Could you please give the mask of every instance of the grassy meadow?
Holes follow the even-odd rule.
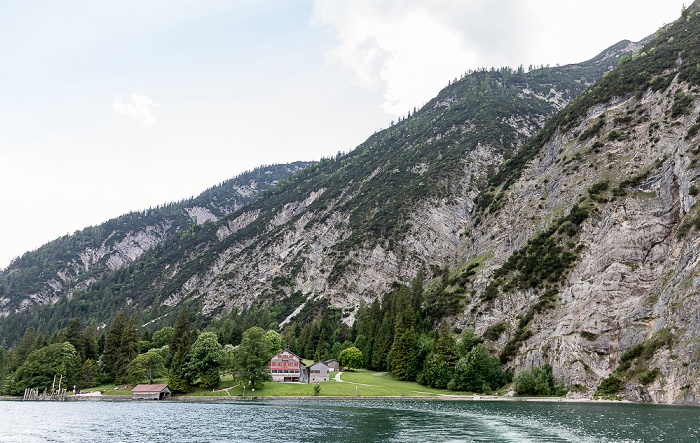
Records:
[[[341,378],[342,382],[338,382],[333,379],[338,372],[330,372],[330,381],[320,383],[321,389],[319,396],[404,396],[433,396],[459,394],[458,392],[432,388],[413,382],[398,381],[389,372],[377,372],[361,369],[357,369],[350,372],[342,372]],[[303,383],[290,383],[266,382],[263,387],[257,387],[253,392],[249,384],[245,388],[245,396],[269,397],[302,396],[314,396],[313,384]],[[244,390],[241,384],[233,380],[230,375],[224,375],[217,389],[212,390],[195,387],[184,396],[195,396],[234,397],[243,395]],[[103,395],[125,395],[130,396],[134,384],[120,385],[109,384],[83,390],[84,393],[95,391],[101,391]],[[157,384],[167,384],[167,378],[153,380]]]

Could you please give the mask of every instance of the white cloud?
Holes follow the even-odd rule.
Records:
[[[335,47],[327,54],[327,62],[337,64],[351,71],[360,84],[372,91],[380,91],[384,100],[382,107],[388,114],[401,115],[415,106],[420,106],[435,95],[450,80],[470,69],[538,64],[573,63],[583,61],[623,39],[639,39],[653,32],[666,21],[673,20],[680,12],[678,0],[627,0],[616,2],[605,0],[591,0],[586,4],[556,0],[435,0],[428,2],[421,0],[315,0],[311,23],[327,26],[337,40]],[[648,14],[651,9],[659,14]]]
[[[457,2],[439,0],[426,7],[425,2],[414,0],[388,0],[381,2],[370,0],[356,0],[352,2],[341,0],[315,0],[312,23],[331,26],[337,37],[339,43],[328,55],[328,63],[337,63],[354,73],[360,84],[371,90],[379,90],[384,97],[383,109],[389,114],[402,115],[415,106],[420,106],[431,97],[452,78],[459,76],[467,69],[476,67],[481,61],[474,41],[469,37],[485,27],[493,29],[485,20],[483,8],[478,1],[472,0]],[[502,44],[501,38],[493,37],[484,42],[495,49],[491,52],[503,51],[506,46]],[[516,14],[513,8],[504,8],[505,13],[493,21],[503,20],[503,16]]]
[[[141,119],[144,126],[151,126],[156,122],[152,111],[152,107],[160,107],[160,105],[153,102],[149,97],[136,94],[132,94],[130,97],[131,101],[124,102],[122,98],[117,95],[115,99],[111,104],[111,107],[118,113],[126,115],[130,115]]]

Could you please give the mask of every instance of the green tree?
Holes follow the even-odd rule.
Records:
[[[457,355],[461,358],[466,356],[470,352],[473,347],[482,342],[482,340],[476,336],[473,330],[467,327],[462,333],[456,347]]]
[[[397,380],[406,380],[411,378],[411,369],[414,368],[415,352],[417,341],[417,336],[412,326],[403,332],[397,331],[392,349],[392,354],[391,367],[392,373]]]
[[[359,350],[365,349],[367,345],[367,339],[365,335],[363,334],[358,334],[354,342],[354,347],[355,347]]]
[[[357,348],[355,346],[345,349],[340,353],[339,360],[341,366],[352,368],[358,368],[362,366],[363,362],[363,356],[361,351]]]
[[[391,370],[396,379],[401,380],[406,380],[410,378],[415,358],[415,351],[418,337],[414,329],[415,316],[411,300],[411,294],[407,288],[403,287],[395,294],[395,303],[396,317],[394,329],[394,339],[391,350]]]
[[[233,360],[232,372],[237,380],[244,382],[250,382],[254,390],[256,384],[261,387],[265,381],[271,381],[271,376],[267,364],[273,354],[274,344],[269,341],[264,330],[259,327],[251,327],[243,333],[241,344],[235,349]]]
[[[82,349],[81,332],[81,323],[79,318],[75,318],[71,323],[68,328],[64,336],[64,340],[70,343],[74,346],[80,357],[82,361],[85,357],[84,353]]]
[[[22,365],[30,353],[37,349],[37,338],[33,327],[28,327],[17,346],[13,356],[13,361],[10,361],[10,368],[13,372],[17,368]]]
[[[154,378],[158,378],[163,376],[166,374],[165,361],[158,351],[152,349],[145,353],[139,355],[128,365],[127,372],[127,381],[133,383],[137,383],[145,379],[152,383]]]
[[[191,338],[189,314],[187,307],[183,307],[180,312],[178,319],[175,326],[170,344],[170,352],[172,356],[171,366],[168,377],[168,383],[173,390],[181,392],[185,392],[189,390],[190,382],[185,373],[186,356],[190,350],[191,344]]]
[[[125,383],[127,374],[127,367],[138,354],[139,348],[139,323],[135,312],[127,321],[124,311],[120,311],[111,326],[106,338],[105,344],[105,348],[102,360],[104,368],[109,372],[111,379],[116,383]]]
[[[212,388],[218,386],[220,379],[221,370],[226,361],[226,355],[223,348],[219,342],[215,333],[211,332],[203,332],[197,339],[192,346],[187,356],[187,362],[184,369],[188,379],[195,381],[199,380],[199,386],[206,388]]]
[[[97,340],[97,336],[96,329],[94,325],[88,325],[84,330],[81,336],[81,348],[83,353],[82,357],[85,359],[91,359],[94,363],[99,358],[99,354]]]
[[[96,363],[92,359],[88,358],[83,363],[80,373],[79,379],[76,384],[78,388],[82,389],[95,386],[97,382],[98,369]]]
[[[115,318],[111,325],[106,337],[104,348],[104,352],[102,357],[102,361],[104,368],[110,375],[109,379],[117,382],[117,374],[121,372],[117,366],[117,362],[122,360],[121,355],[122,350],[121,348],[122,338],[127,325],[126,317],[123,311],[120,311]]]
[[[171,341],[174,334],[174,328],[169,326],[161,329],[155,332],[151,338],[151,342],[154,348],[160,348],[165,345],[170,345]]]
[[[134,312],[126,324],[122,334],[120,350],[119,355],[115,363],[115,383],[122,383],[126,382],[128,371],[128,366],[139,353],[139,343],[140,339],[138,318],[135,312]]]
[[[269,341],[272,354],[275,354],[282,351],[282,338],[279,333],[275,330],[270,329],[266,331],[265,336],[268,341]]]
[[[452,373],[449,362],[446,360],[444,355],[440,354],[431,353],[425,361],[421,379],[418,381],[431,387],[440,388],[447,388],[452,378]]]
[[[500,366],[498,357],[491,357],[489,351],[483,344],[479,343],[471,349],[467,355],[459,360],[454,371],[454,376],[448,387],[453,390],[457,390],[477,392],[486,392],[499,388],[504,382],[504,375]]]
[[[515,392],[520,395],[540,395],[544,396],[555,395],[556,389],[551,366],[547,364],[543,367],[534,366],[529,369],[523,369],[517,372],[513,379],[513,387]]]
[[[73,386],[81,367],[78,355],[73,345],[67,342],[52,344],[32,352],[14,374],[14,382],[11,391],[12,396],[22,394],[25,388],[50,389],[55,375],[57,380],[63,375],[63,386]]]
[[[420,374],[418,381],[431,387],[446,388],[451,381],[455,365],[457,360],[456,347],[456,343],[450,332],[444,326],[436,331],[432,346],[430,353],[424,362],[422,374]]]

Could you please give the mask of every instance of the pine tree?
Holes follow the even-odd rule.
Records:
[[[120,358],[122,337],[126,328],[126,318],[122,309],[117,315],[111,325],[106,337],[105,341],[103,357],[102,357],[105,370],[108,372],[112,381],[116,381],[116,377],[118,370],[116,365]]]
[[[88,325],[84,330],[81,336],[81,348],[83,352],[83,359],[91,359],[94,363],[99,357],[98,345],[96,337],[96,330],[94,325]]]
[[[84,353],[82,349],[81,334],[81,323],[79,318],[75,318],[71,323],[67,330],[63,340],[72,344],[76,350],[82,362],[85,358]]]
[[[410,380],[415,377],[415,367],[414,363],[415,357],[415,350],[417,342],[417,336],[412,326],[400,333],[396,333],[394,343],[392,349],[392,372],[397,380]]]
[[[116,362],[116,373],[115,382],[120,383],[126,382],[128,371],[128,366],[139,353],[139,340],[140,336],[139,331],[139,322],[136,313],[134,312],[125,326],[121,339],[121,343],[119,356]]]
[[[77,385],[77,387],[81,389],[95,386],[97,379],[97,367],[95,363],[92,359],[88,358],[83,363],[79,379]]]
[[[183,307],[176,323],[170,345],[170,351],[173,357],[168,378],[168,383],[173,390],[181,392],[189,391],[190,383],[185,373],[186,357],[191,347],[191,338],[189,314],[187,307]]]
[[[412,296],[405,287],[399,290],[395,295],[395,304],[396,318],[394,330],[394,339],[391,350],[391,370],[396,379],[401,380],[405,380],[409,378],[409,370],[414,367],[415,351],[417,340],[417,336],[415,332],[414,325],[415,317],[410,297]]]
[[[112,378],[115,383],[125,383],[127,374],[127,368],[130,362],[138,355],[139,345],[138,319],[134,313],[128,321],[123,311],[121,310],[113,322],[107,335],[103,357],[103,361]]]

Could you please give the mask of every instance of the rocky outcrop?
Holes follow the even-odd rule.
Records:
[[[310,162],[299,162],[286,165],[265,166],[241,175],[209,189],[196,198],[158,208],[126,215],[48,244],[17,259],[7,269],[0,271],[0,289],[4,282],[12,282],[21,274],[30,274],[25,285],[34,289],[28,291],[20,287],[9,295],[0,297],[0,317],[25,310],[36,305],[53,304],[64,294],[70,299],[76,291],[85,290],[104,273],[108,273],[135,263],[149,250],[194,224],[200,225],[209,222],[215,222],[226,215],[236,211],[259,196],[261,192],[276,185],[278,180],[303,169]],[[221,238],[249,223],[251,214],[246,214],[220,227]],[[42,267],[42,275],[49,276],[39,283],[32,280],[31,266]],[[58,262],[55,257],[63,255],[64,259]],[[10,283],[6,286],[18,286]]]
[[[558,287],[556,305],[535,315],[528,328],[532,335],[520,345],[520,352],[511,363],[515,367],[550,363],[557,378],[583,386],[592,394],[602,379],[618,368],[623,354],[639,344],[653,350],[633,363],[646,371],[659,370],[657,377],[641,381],[639,375],[628,377],[621,395],[636,401],[697,403],[700,362],[700,301],[696,274],[700,260],[700,235],[695,228],[688,229],[690,219],[697,217],[697,191],[691,191],[700,174],[697,156],[698,137],[685,137],[700,113],[698,100],[683,116],[671,119],[668,112],[678,91],[688,92],[688,85],[674,83],[665,91],[621,98],[591,110],[577,129],[557,132],[527,168],[518,182],[507,191],[507,199],[501,210],[487,218],[479,227],[467,230],[469,234],[457,261],[476,256],[487,256],[473,285],[476,294],[457,321],[458,325],[474,327],[478,334],[495,322],[507,322],[511,328],[492,347],[499,352],[514,335],[520,318],[539,300],[537,289],[508,291],[492,302],[482,302],[482,296],[493,272],[537,233],[548,229],[557,217],[565,216],[575,202],[587,201],[591,208],[578,236],[578,261]],[[606,122],[596,137],[580,141],[576,136],[594,124],[603,115]],[[592,200],[589,189],[601,182],[608,183],[606,192]],[[664,337],[662,345],[648,346]],[[612,192],[622,186],[625,192]]]

